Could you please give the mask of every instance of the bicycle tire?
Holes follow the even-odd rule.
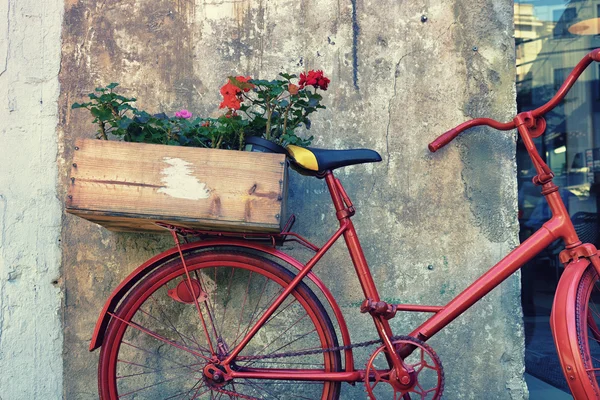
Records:
[[[169,295],[186,276],[181,260],[176,258],[153,271],[132,289],[118,307],[108,327],[100,353],[98,374],[100,398],[112,400],[119,398],[191,398],[196,399],[228,397],[237,392],[238,398],[281,399],[301,398],[334,400],[339,398],[341,382],[315,382],[251,380],[230,381],[219,387],[204,378],[202,368],[208,362],[201,356],[210,354],[205,336],[195,304],[175,300]],[[295,276],[290,271],[274,262],[253,253],[226,251],[207,251],[186,255],[186,262],[192,278],[200,282],[208,297],[201,305],[202,314],[208,322],[209,334],[217,349],[217,338],[221,339],[221,353],[225,354],[239,341],[271,302]],[[248,359],[248,357],[339,346],[336,334],[327,312],[317,297],[306,284],[300,283],[236,358],[235,367],[280,368],[317,368],[329,372],[341,371],[340,351],[273,359]],[[155,334],[171,342],[159,340],[151,334]],[[187,293],[192,294],[186,282]]]
[[[599,374],[600,376],[600,331],[598,327],[600,323],[600,282],[594,266],[590,264],[582,275],[577,286],[575,309],[575,317],[577,337],[577,342],[580,356],[585,369],[580,376],[581,381],[586,383],[586,386],[591,387],[597,399],[600,399]]]

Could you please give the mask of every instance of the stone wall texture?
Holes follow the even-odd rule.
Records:
[[[482,128],[472,130],[440,152],[430,155],[426,145],[438,135],[466,119],[484,116],[506,121],[515,114],[513,19],[511,0],[370,1],[360,0],[204,0],[73,0],[40,2],[10,0],[0,10],[9,19],[0,28],[9,31],[8,41],[0,39],[0,92],[4,97],[1,156],[7,166],[0,171],[0,371],[0,398],[5,398],[4,385],[29,393],[26,397],[6,395],[6,399],[39,398],[35,389],[58,395],[61,385],[65,399],[97,399],[96,373],[98,354],[87,350],[97,317],[105,299],[124,277],[145,260],[172,245],[165,235],[117,234],[66,214],[62,220],[62,275],[58,278],[60,203],[66,196],[67,179],[75,138],[95,136],[88,113],[69,108],[98,86],[119,81],[122,94],[138,97],[137,107],[170,114],[183,107],[198,115],[216,115],[220,88],[229,74],[271,79],[278,73],[322,68],[332,81],[323,101],[327,108],[314,118],[311,131],[319,148],[365,147],[380,151],[384,162],[344,168],[337,172],[358,209],[354,221],[383,300],[443,306],[518,243],[515,136]],[[519,278],[515,274],[429,342],[446,366],[446,399],[522,399],[528,396],[523,377],[523,337]],[[356,342],[375,337],[369,318],[357,311],[363,297],[345,248],[339,242],[314,269],[338,299]],[[289,210],[298,216],[297,231],[317,243],[323,243],[337,224],[323,181],[291,173]],[[408,333],[426,316],[399,314],[392,322],[395,333]],[[364,399],[364,387],[343,385],[342,399]],[[61,15],[64,8],[61,66],[58,73]],[[64,331],[64,385],[59,377],[63,367],[59,351]],[[364,366],[370,352],[357,352],[357,368]],[[18,365],[32,372],[5,375]],[[63,295],[63,331],[57,313]],[[306,252],[287,248],[292,254],[306,260]],[[58,84],[57,73],[61,81],[56,132]],[[25,40],[27,26],[37,37]]]
[[[63,338],[61,320],[60,238],[62,206],[57,197],[58,111],[61,25],[64,5],[61,0],[38,1],[34,0],[4,0],[0,5],[0,163],[0,399],[59,399],[62,393],[62,350]]]

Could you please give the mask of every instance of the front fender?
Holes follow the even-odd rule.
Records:
[[[577,328],[575,318],[576,296],[579,282],[591,261],[585,258],[581,258],[576,261],[568,263],[560,279],[555,296],[550,319],[550,324],[561,365],[568,384],[575,399],[597,399],[587,377],[577,341]]]
[[[138,267],[126,278],[120,283],[107,300],[100,314],[95,327],[89,350],[93,351],[102,345],[106,329],[110,320],[110,315],[133,286],[161,265],[179,256],[178,249],[174,247],[150,259]],[[233,247],[252,250],[272,256],[292,266],[298,270],[302,269],[304,265],[289,255],[269,246],[242,240],[218,239],[190,243],[180,246],[184,255],[197,250],[206,248]],[[329,290],[317,276],[310,272],[307,276],[319,289],[327,300],[334,313],[342,338],[343,344],[347,346],[350,342],[350,338],[346,323],[340,308]],[[346,350],[346,368],[353,366],[351,350]]]

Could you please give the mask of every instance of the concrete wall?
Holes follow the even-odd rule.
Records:
[[[512,2],[505,0],[448,0],[432,2],[362,1],[239,1],[127,0],[118,2],[65,0],[58,135],[61,145],[59,165],[59,199],[64,199],[68,166],[75,137],[92,137],[94,129],[85,113],[68,108],[96,86],[115,81],[122,84],[124,94],[138,96],[138,107],[170,113],[183,106],[198,114],[214,113],[219,100],[218,89],[228,74],[241,74],[268,79],[280,71],[294,72],[313,68],[322,69],[333,79],[324,101],[329,108],[314,120],[312,130],[318,147],[368,147],[379,151],[385,159],[381,164],[349,167],[339,173],[359,209],[354,220],[384,300],[443,305],[517,243],[515,160],[514,135],[478,129],[433,156],[426,151],[426,144],[440,133],[466,119],[483,115],[506,121],[515,113]],[[58,204],[55,197],[56,111],[58,32],[61,4],[10,0],[7,8],[9,40],[0,43],[0,60],[8,59],[0,80],[8,107],[3,108],[2,156],[7,166],[0,171],[1,261],[0,371],[11,371],[16,364],[34,362],[30,374],[2,373],[0,386],[30,391],[44,388],[25,381],[46,382],[45,393],[60,391],[60,332],[57,315],[60,291],[51,284],[57,277]],[[96,353],[86,352],[98,312],[109,293],[135,266],[170,244],[166,237],[113,233],[68,215],[63,222],[62,245],[64,294],[64,397],[68,399],[96,399]],[[430,342],[446,366],[446,399],[519,399],[528,397],[523,380],[523,344],[518,277],[513,277]],[[292,174],[289,208],[299,216],[298,231],[320,244],[335,224],[323,182]],[[366,317],[357,312],[362,297],[343,246],[336,246],[316,271],[331,287],[352,327],[355,341],[373,337]],[[399,316],[392,322],[397,333],[406,333],[423,316]],[[343,399],[364,398],[364,388],[344,386]],[[24,40],[24,33],[30,26],[40,40]],[[368,353],[359,352],[358,367],[365,364]]]
[[[0,2],[0,186],[0,372],[0,399],[61,399],[62,387],[62,343],[60,274],[60,237],[62,206],[57,197],[57,165],[58,139],[56,132],[58,118],[57,101],[59,93],[60,39],[64,4],[61,0],[8,0]]]

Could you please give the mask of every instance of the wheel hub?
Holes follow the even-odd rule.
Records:
[[[226,369],[220,365],[213,363],[208,363],[203,369],[203,373],[204,379],[208,386],[216,388],[222,387],[228,383],[232,379],[227,377]]]

